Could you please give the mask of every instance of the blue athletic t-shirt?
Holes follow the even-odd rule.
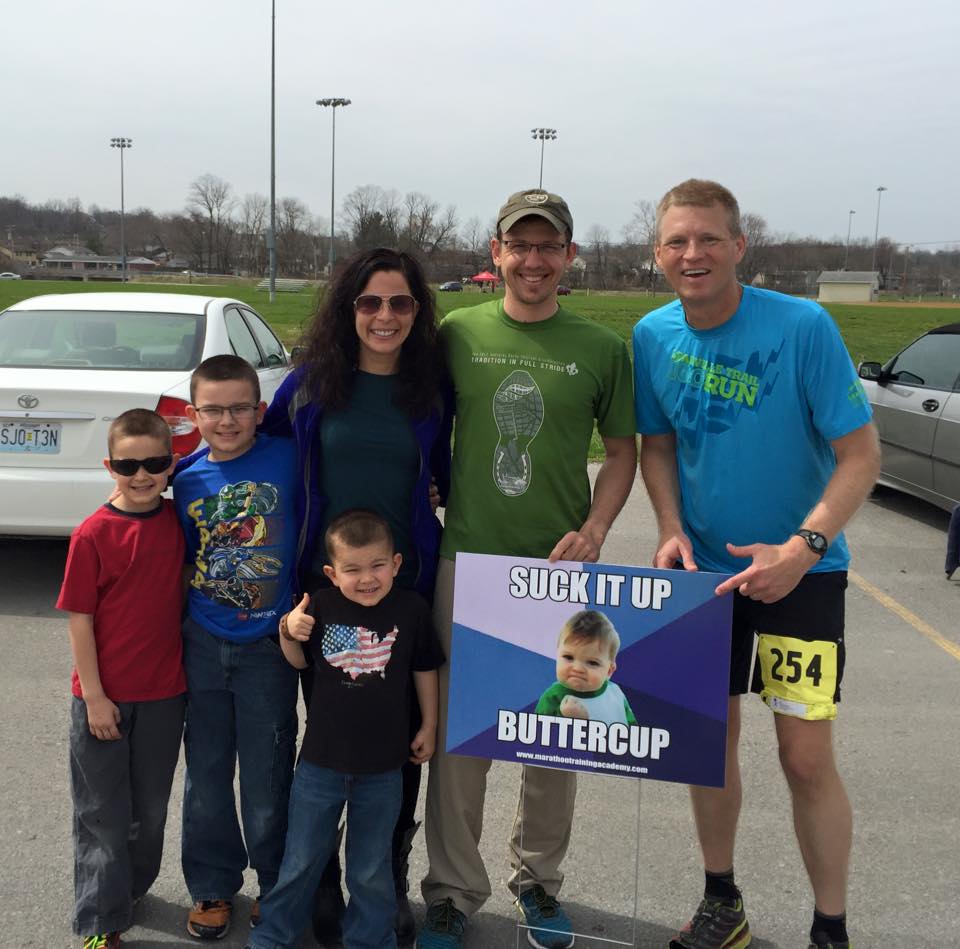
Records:
[[[217,462],[204,455],[176,474],[173,487],[177,512],[186,536],[187,562],[194,565],[188,596],[188,614],[208,632],[234,642],[251,642],[276,632],[280,615],[291,608],[297,537],[293,503],[296,486],[296,446],[293,440],[260,435],[247,453],[226,462]]]
[[[738,573],[750,560],[729,556],[724,544],[783,543],[794,533],[821,496],[836,464],[831,442],[870,422],[872,412],[854,367],[831,316],[814,302],[745,286],[740,306],[731,318],[719,327],[698,332],[687,324],[680,300],[650,313],[636,325],[633,336],[636,411],[639,433],[653,435],[675,432],[684,524],[700,569]],[[849,554],[842,533],[812,570],[821,572],[847,569]]]

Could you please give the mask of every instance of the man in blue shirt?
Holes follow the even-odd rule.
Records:
[[[754,690],[773,711],[781,761],[791,794],[797,838],[816,899],[810,949],[848,949],[844,906],[853,815],[833,758],[832,731],[844,665],[843,617],[848,551],[841,530],[871,490],[879,470],[879,450],[870,408],[831,316],[813,302],[740,285],[735,272],[746,248],[736,198],[720,184],[692,179],[670,190],[658,205],[655,256],[679,299],[645,317],[634,329],[635,388],[642,474],[657,516],[659,537],[654,566],[733,573],[715,592],[735,594],[725,784],[721,789],[691,787],[693,810],[706,871],[705,895],[695,915],[670,942],[672,949],[744,949],[752,939],[732,867],[741,796],[739,767],[740,695]]]

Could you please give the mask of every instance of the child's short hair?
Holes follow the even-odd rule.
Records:
[[[211,356],[199,364],[190,377],[190,393],[191,403],[195,404],[197,383],[201,381],[217,382],[222,381],[245,381],[249,383],[252,389],[255,403],[259,403],[261,396],[259,378],[255,369],[248,361],[238,356],[230,354]]]
[[[170,452],[172,447],[172,439],[170,427],[162,417],[152,410],[141,408],[135,408],[124,412],[113,420],[109,427],[107,436],[108,446],[108,454],[112,457],[114,444],[117,439],[124,437],[149,436],[164,442],[166,452]]]
[[[332,564],[334,557],[334,543],[340,543],[349,547],[363,547],[376,542],[384,542],[389,546],[391,553],[395,552],[394,540],[391,528],[386,520],[376,512],[366,509],[356,508],[347,510],[336,517],[327,528],[324,540],[328,559]]]
[[[596,641],[602,645],[608,645],[611,662],[615,659],[620,647],[620,638],[614,626],[607,616],[597,610],[583,610],[573,615],[564,625],[558,639],[559,646],[567,639]]]

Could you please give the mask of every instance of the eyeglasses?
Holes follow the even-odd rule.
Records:
[[[111,468],[116,474],[126,477],[133,477],[142,466],[148,473],[154,475],[160,474],[168,470],[174,457],[170,454],[162,456],[149,457],[144,459],[110,459],[109,463]]]
[[[568,244],[561,242],[530,242],[519,240],[501,240],[502,244],[511,255],[518,257],[526,257],[535,248],[542,257],[559,257],[565,250]]]
[[[363,294],[355,299],[354,306],[356,313],[366,317],[376,316],[381,310],[384,305],[388,306],[392,313],[399,317],[413,316],[419,310],[419,304],[414,297],[408,294],[401,294],[391,295]]]
[[[224,413],[228,413],[236,420],[247,420],[252,418],[258,406],[251,404],[238,404],[231,406],[210,406],[196,407],[196,411],[203,419],[213,421],[219,420],[223,417]]]

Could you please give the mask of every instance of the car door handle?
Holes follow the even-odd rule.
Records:
[[[934,399],[929,399],[922,402],[922,407],[925,411],[930,412],[936,412],[939,408],[939,402]]]

